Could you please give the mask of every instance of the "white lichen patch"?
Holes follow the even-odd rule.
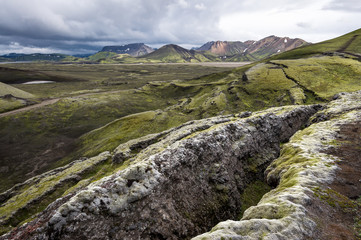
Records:
[[[228,221],[222,222],[215,226],[212,231],[193,238],[194,240],[219,239],[302,239],[311,237],[316,225],[309,215],[306,206],[310,205],[311,200],[309,195],[314,187],[321,187],[333,180],[337,168],[334,163],[339,159],[323,152],[331,147],[340,126],[361,119],[361,92],[341,94],[338,99],[328,104],[326,108],[317,114],[318,116],[324,114],[328,115],[328,120],[314,124],[303,130],[298,132],[292,137],[288,143],[284,145],[280,157],[271,164],[266,171],[268,181],[279,181],[278,187],[270,192],[265,194],[257,206],[251,207],[245,211],[242,220],[238,221]]]

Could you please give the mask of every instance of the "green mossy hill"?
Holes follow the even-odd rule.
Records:
[[[112,121],[116,118],[123,117],[132,114],[160,108],[164,108],[171,103],[162,99],[136,91],[125,90],[124,91],[111,94],[107,93],[88,95],[80,97],[63,98],[54,104],[34,109],[18,114],[0,118],[0,125],[3,126],[0,130],[0,156],[3,166],[7,166],[5,170],[0,172],[1,183],[0,184],[0,189],[5,190],[18,182],[24,181],[28,177],[32,175],[38,174],[54,167],[61,158],[74,150],[74,141],[83,134]],[[33,165],[33,169],[28,167]]]
[[[293,104],[311,104],[324,102],[330,99],[339,91],[353,91],[361,89],[360,81],[361,71],[360,62],[340,57],[326,57],[318,58],[311,58],[296,60],[272,61],[268,63],[263,63],[253,66],[246,66],[229,72],[213,74],[202,78],[184,81],[174,81],[170,83],[158,82],[152,82],[144,86],[141,91],[148,95],[178,100],[176,104],[158,111],[144,121],[137,120],[141,115],[132,116],[115,121],[102,128],[80,137],[80,147],[77,151],[76,156],[96,154],[106,150],[110,151],[119,144],[134,137],[141,136],[142,132],[147,133],[155,133],[189,120],[214,116],[220,114],[230,114],[242,111],[252,111],[264,109],[269,107]],[[150,116],[148,112],[143,116]]]
[[[30,161],[35,156],[47,157],[38,154],[41,148],[43,153],[48,150],[63,151],[64,147],[57,150],[57,142],[69,143],[61,158],[52,156],[51,164],[58,166],[83,156],[91,157],[103,151],[111,151],[119,144],[130,139],[161,131],[193,119],[199,119],[224,114],[230,114],[242,111],[254,111],[272,107],[293,104],[310,104],[328,101],[338,91],[351,91],[360,90],[360,64],[357,60],[336,56],[324,56],[293,60],[272,60],[268,62],[249,65],[221,73],[213,73],[200,66],[172,65],[136,65],[128,66],[92,65],[77,65],[61,66],[69,72],[63,72],[51,65],[46,65],[47,74],[70,78],[71,74],[77,78],[86,78],[87,81],[72,83],[69,92],[70,83],[64,82],[51,86],[41,86],[48,93],[62,94],[77,93],[82,95],[81,87],[89,89],[96,87],[103,91],[116,88],[120,89],[125,88],[138,87],[138,90],[94,94],[85,91],[85,96],[64,99],[53,105],[0,120],[5,127],[1,129],[0,146],[11,150],[2,151],[3,160],[10,165],[17,156],[19,163],[23,161],[17,148],[8,146],[21,146]],[[26,171],[10,175],[6,171],[1,174],[3,191],[26,175]],[[141,122],[138,115],[123,119],[130,114],[158,110],[153,117]],[[21,89],[36,91],[37,95],[42,93],[39,87],[23,85]],[[100,129],[90,134],[85,133],[100,127]],[[200,73],[207,74],[203,77]],[[101,128],[106,123],[107,127]],[[192,79],[191,75],[197,75]],[[143,116],[149,116],[147,112]],[[111,77],[116,74],[117,78]],[[123,120],[114,121],[118,118]]]
[[[331,55],[335,52],[350,54],[352,54],[348,57],[355,57],[360,59],[361,53],[361,28],[352,32],[346,34],[342,36],[329,40],[318,43],[305,46],[279,54],[275,56],[271,57],[271,59],[293,59],[323,54]]]
[[[229,62],[240,62],[247,61],[245,62],[249,61],[251,62],[259,60],[256,56],[249,54],[234,54],[236,55],[228,56],[225,58],[223,58],[224,61]]]
[[[116,56],[117,56],[117,54],[112,52],[99,52],[87,58],[87,60],[95,62],[108,61],[112,58]]]
[[[0,97],[2,97],[6,95],[11,95],[18,98],[32,98],[36,97],[32,94],[19,89],[4,83],[0,82]]]
[[[333,95],[341,91],[350,92],[360,90],[361,74],[361,63],[357,60],[336,56],[322,56],[291,60],[274,60],[256,65],[249,70],[245,72],[245,82],[244,87],[249,92],[257,93],[273,92],[285,92],[286,96],[292,99],[294,103],[301,104],[323,99],[331,99]],[[282,95],[278,93],[280,101]]]
[[[113,149],[122,142],[127,140],[170,128],[194,118],[190,115],[178,113],[177,106],[198,92],[204,82],[198,80],[201,76],[206,75],[206,81],[212,82],[228,74],[221,72],[230,68],[216,68],[191,65],[87,65],[19,64],[19,72],[27,72],[31,69],[35,69],[39,74],[45,73],[52,76],[66,79],[72,76],[83,80],[76,82],[62,82],[32,85],[16,84],[17,87],[45,98],[54,97],[61,98],[54,104],[48,105],[0,118],[0,158],[2,162],[0,174],[0,191],[4,191],[12,186],[46,170],[65,164],[82,156],[93,156],[105,149]],[[109,131],[88,140],[84,137],[85,144],[78,139],[81,135],[127,116],[118,132],[116,127],[113,132]],[[133,114],[162,109],[173,106],[173,111],[156,115],[155,120],[141,121],[139,126],[133,124],[139,121],[130,116]],[[1,106],[8,106],[4,111],[18,107],[23,106],[23,101],[0,99]],[[104,142],[102,139],[109,139],[108,144],[100,145],[92,141]],[[188,81],[195,83],[189,86]],[[9,101],[14,105],[9,107]],[[169,83],[176,79],[175,83]],[[116,140],[112,141],[113,135]],[[13,68],[18,65],[11,65]],[[141,124],[151,124],[146,126]]]
[[[361,82],[361,62],[352,59],[336,56],[330,57],[317,57],[294,60],[286,60],[272,61],[270,62],[282,67],[286,76],[296,82],[299,86],[312,92],[322,98],[329,99],[338,92],[351,92],[360,90]]]
[[[195,50],[188,50],[176,45],[170,44],[171,45],[166,45],[155,51],[151,53],[141,57],[138,59],[146,59],[151,60],[157,62],[164,62],[179,63],[196,62],[200,62],[217,61],[217,57],[216,57],[209,53],[207,55],[203,55],[202,53],[194,51]]]
[[[32,94],[24,91],[4,83],[0,82],[0,113],[9,111],[15,109],[20,108],[29,104],[33,103],[32,99],[36,97]]]

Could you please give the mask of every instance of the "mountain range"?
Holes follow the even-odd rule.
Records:
[[[305,41],[299,38],[293,39],[286,37],[269,36],[258,41],[249,40],[244,42],[238,41],[214,41],[208,42],[198,48],[189,50],[174,44],[169,44],[157,49],[155,49],[143,43],[134,43],[117,46],[105,46],[97,53],[90,55],[78,55],[72,56],[61,54],[42,54],[38,53],[30,54],[21,54],[13,53],[0,56],[0,61],[52,61],[75,62],[104,63],[129,63],[152,62],[212,62],[227,61],[231,62],[244,61],[255,61],[286,51],[309,44]]]
[[[117,46],[105,46],[99,53],[110,52],[120,54],[127,54],[133,57],[139,57],[138,61],[153,62],[198,62],[221,61],[227,61],[231,62],[242,61],[256,61],[270,56],[279,53],[309,44],[305,41],[299,38],[293,39],[286,37],[269,36],[258,41],[249,40],[244,42],[238,41],[214,41],[208,42],[201,46],[201,47],[189,50],[174,44],[168,44],[156,50],[142,43]],[[113,55],[113,56],[107,59],[107,61],[111,59],[117,61],[130,62],[128,61],[136,62],[136,60]]]
[[[307,42],[299,38],[293,39],[286,37],[282,37],[270,36],[257,41],[250,40],[245,42],[235,41],[218,41],[214,42],[214,41],[206,43],[196,50],[201,51],[207,51],[212,53],[218,56],[229,57],[235,59],[241,56],[256,60],[271,56],[271,55],[286,51],[308,44]]]

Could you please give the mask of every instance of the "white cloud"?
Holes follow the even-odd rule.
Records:
[[[222,29],[224,36],[228,39],[242,39],[240,40],[252,39],[256,40],[269,35],[273,35],[295,37],[303,38],[308,41],[316,42],[332,38],[356,29],[360,26],[357,19],[361,19],[361,13],[355,12],[347,13],[324,9],[324,6],[328,1],[318,1],[313,4],[302,6],[283,5],[283,8],[264,8],[254,12],[238,12],[222,17],[219,23],[219,28]]]
[[[205,7],[204,3],[197,3],[195,6],[196,9],[201,10],[205,10],[206,9],[206,5]]]

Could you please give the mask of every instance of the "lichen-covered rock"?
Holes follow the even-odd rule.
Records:
[[[140,141],[132,141],[117,147],[113,157],[114,162],[131,161],[127,168],[93,183],[73,196],[66,196],[53,203],[34,220],[3,236],[6,239],[186,239],[205,231],[218,222],[227,219],[236,219],[241,209],[240,194],[248,183],[264,177],[263,172],[269,163],[278,156],[280,143],[284,142],[306,123],[310,116],[316,112],[319,106],[287,106],[256,113],[217,117],[191,122],[163,133],[146,137]],[[259,209],[257,214],[261,217],[261,212],[266,212],[274,224],[268,225],[273,229],[282,229],[283,225],[274,219],[287,218],[291,221],[295,209],[302,205],[302,201],[291,206],[280,204],[276,197],[275,202],[269,202],[270,208]],[[302,220],[303,215],[297,212],[300,223],[292,224],[295,229],[307,223],[312,230],[313,222],[306,219]],[[228,235],[238,236],[232,227]],[[236,226],[238,222],[230,222],[225,226]],[[253,209],[246,212],[245,217],[251,216]]]
[[[70,186],[81,180],[81,176],[85,174],[104,162],[111,156],[109,152],[105,152],[93,158],[77,160],[64,166],[29,179],[22,184],[18,184],[4,193],[0,194],[0,226],[3,227],[9,225],[15,225],[29,217],[38,211],[38,208],[44,207],[52,201],[59,197],[58,192],[63,193]],[[58,189],[64,189],[61,191]]]
[[[281,239],[327,239],[318,237],[323,230],[315,227],[324,219],[329,219],[327,206],[319,204],[314,191],[321,189],[328,189],[328,185],[334,181],[336,174],[339,170],[336,163],[342,160],[327,152],[333,146],[337,135],[342,126],[352,123],[360,123],[361,117],[361,91],[353,93],[343,93],[330,103],[312,119],[313,124],[301,131],[297,132],[283,148],[281,152],[281,156],[270,165],[265,172],[268,182],[273,185],[278,185],[275,189],[265,195],[257,206],[252,207],[246,210],[241,221],[228,221],[222,222],[215,226],[212,231],[193,238],[194,240],[219,239],[270,239],[274,240]],[[338,237],[346,237],[341,233]]]

